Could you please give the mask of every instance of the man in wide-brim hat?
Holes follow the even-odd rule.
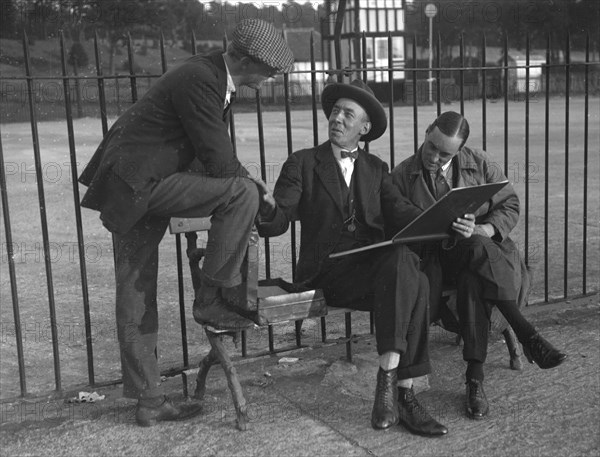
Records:
[[[401,229],[419,214],[420,210],[404,199],[392,183],[387,164],[359,147],[359,141],[374,141],[385,132],[387,125],[385,110],[367,85],[360,79],[348,84],[336,83],[325,86],[322,96],[322,106],[329,122],[329,140],[319,146],[294,152],[285,162],[272,196],[263,182],[258,230],[261,236],[276,236],[285,232],[291,221],[299,220],[301,224],[301,244],[295,280],[313,288],[323,288],[327,304],[331,306],[373,311],[380,364],[371,421],[374,428],[385,429],[400,423],[412,432],[428,436],[445,435],[448,429],[431,417],[417,401],[412,386],[412,378],[430,373],[427,336],[428,318],[428,281],[419,268],[419,258],[404,246],[375,249],[331,259],[328,255],[383,241],[387,230],[393,232]]]

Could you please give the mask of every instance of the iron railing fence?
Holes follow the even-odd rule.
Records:
[[[600,61],[591,61],[588,37],[583,61],[572,62],[568,52],[564,62],[548,64],[552,44],[548,38],[546,62],[531,64],[529,45],[524,66],[506,60],[495,66],[466,66],[463,40],[460,41],[460,66],[443,66],[440,61],[440,38],[435,42],[436,57],[433,68],[415,66],[395,68],[390,59],[388,67],[374,68],[365,66],[365,34],[355,36],[364,64],[342,69],[329,69],[315,61],[313,52],[307,69],[278,76],[270,89],[278,94],[278,107],[265,109],[262,93],[252,93],[251,108],[238,109],[232,127],[233,144],[246,167],[272,185],[287,155],[297,149],[318,144],[326,139],[326,124],[320,112],[319,95],[327,77],[345,81],[357,77],[370,81],[375,72],[385,72],[388,81],[373,87],[386,106],[390,125],[384,137],[367,147],[394,166],[417,149],[426,125],[445,109],[454,109],[466,115],[473,129],[469,143],[487,150],[516,187],[524,210],[514,235],[535,275],[533,301],[540,304],[598,292],[599,262],[599,96]],[[99,224],[96,213],[80,211],[77,177],[116,115],[143,95],[147,86],[161,74],[137,76],[131,40],[127,48],[129,75],[105,75],[97,36],[94,42],[95,76],[76,76],[68,73],[64,39],[60,38],[61,77],[33,74],[28,39],[23,37],[25,76],[0,78],[2,88],[22,83],[28,116],[27,123],[3,123],[0,144],[0,179],[4,233],[0,264],[1,326],[1,394],[3,400],[51,390],[60,392],[76,386],[96,386],[118,383],[120,367],[114,320],[114,280],[111,237]],[[184,373],[192,367],[188,355],[209,349],[200,332],[188,332],[187,324],[195,325],[186,311],[186,297],[194,297],[184,271],[180,236],[166,237],[161,246],[161,274],[159,286],[161,320],[160,361],[165,375]],[[312,326],[296,324],[293,329],[277,327],[243,334],[241,356],[249,356],[277,352],[276,345],[301,346]],[[284,237],[262,241],[263,277],[281,276],[293,280],[296,253],[296,226]],[[96,104],[98,117],[79,117],[73,93],[76,83],[94,84],[95,94],[85,105]],[[46,103],[36,86],[52,80],[62,82],[51,109],[65,113],[57,120],[41,121]],[[336,330],[324,318],[312,337],[317,344],[327,340]],[[466,72],[478,74],[476,97],[467,95]],[[490,100],[489,73],[499,75],[501,81]],[[161,71],[168,71],[164,39],[160,43]],[[408,49],[417,63],[417,40],[414,36]],[[561,94],[552,94],[553,80],[565,83]],[[3,97],[3,117],[15,107]],[[582,75],[573,94],[572,74]],[[480,48],[485,62],[486,42],[483,36]],[[395,75],[400,71],[405,79],[398,81]],[[179,317],[171,310],[179,304]],[[294,86],[303,96],[294,96]],[[391,54],[391,32],[387,44]],[[510,82],[519,75],[522,81]]]

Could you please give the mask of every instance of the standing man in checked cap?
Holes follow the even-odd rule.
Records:
[[[259,205],[259,195],[256,185],[234,154],[228,130],[228,112],[232,95],[241,84],[257,90],[264,81],[279,72],[289,72],[293,67],[293,55],[279,31],[263,20],[250,19],[240,22],[234,31],[226,52],[190,58],[158,79],[143,97],[126,111],[112,126],[79,179],[88,189],[80,205],[99,211],[104,226],[114,234],[116,257],[116,318],[123,376],[124,396],[138,399],[136,418],[138,424],[148,426],[160,421],[185,419],[200,413],[199,405],[174,405],[165,395],[155,354],[158,328],[157,299],[158,247],[171,217],[212,217],[202,270],[202,285],[194,303],[194,318],[200,323],[219,328],[242,328],[251,323],[226,307],[227,290],[241,284],[240,270]],[[190,166],[195,158],[201,165],[191,172]]]

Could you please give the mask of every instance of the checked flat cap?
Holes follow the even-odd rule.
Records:
[[[293,68],[294,58],[290,49],[284,39],[281,32],[269,23],[259,19],[247,19],[240,22],[236,27],[232,35],[232,45],[237,51],[250,57],[257,61],[265,64],[279,72],[290,72]]]

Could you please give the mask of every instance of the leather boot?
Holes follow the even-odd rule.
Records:
[[[487,414],[489,410],[489,406],[483,387],[483,381],[476,379],[469,379],[466,383],[466,406],[467,416],[472,419],[483,419]]]
[[[377,376],[377,381],[374,404],[373,406],[371,422],[374,429],[386,429],[398,423],[398,417],[397,378],[397,371],[395,368],[389,371],[383,370],[380,366]]]
[[[196,322],[202,325],[208,325],[219,330],[226,330],[239,331],[252,327],[254,323],[231,310],[227,305],[226,300],[222,297],[220,288],[202,284],[196,295],[193,306],[193,316]]]
[[[538,333],[536,333],[523,343],[523,351],[530,363],[535,362],[541,369],[547,369],[555,367],[561,364],[568,356],[555,348]]]
[[[447,434],[448,430],[445,426],[433,419],[425,409],[416,399],[413,388],[406,388],[398,387],[399,423],[408,429],[412,433],[425,436],[441,436]]]

